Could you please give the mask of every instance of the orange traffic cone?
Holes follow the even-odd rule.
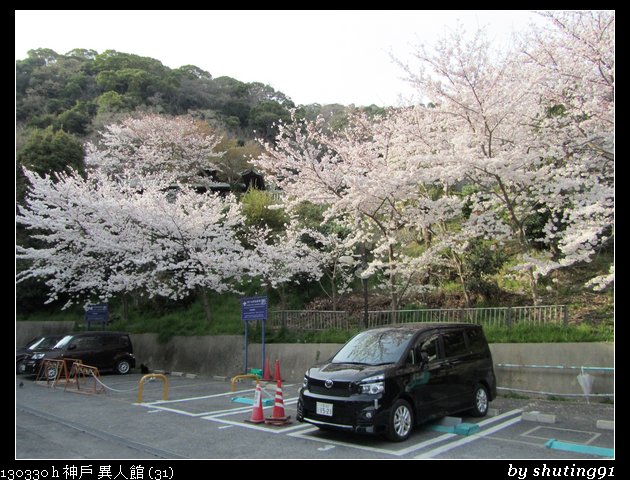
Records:
[[[259,383],[257,383],[254,399],[252,413],[250,419],[244,421],[251,423],[262,423],[265,421],[263,411],[262,397],[262,393],[261,388]]]
[[[265,423],[274,425],[279,426],[289,424],[291,423],[290,416],[286,416],[284,408],[282,388],[282,381],[278,378],[275,396],[274,407],[272,412],[272,416],[265,419]]]
[[[265,361],[263,375],[262,381],[270,381],[272,380],[270,372],[269,358],[266,358]]]
[[[279,359],[276,359],[275,363],[274,376],[274,380],[278,381],[282,380],[281,377],[280,368],[280,364]]]

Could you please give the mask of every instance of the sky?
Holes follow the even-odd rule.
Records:
[[[266,11],[191,10],[173,11],[145,10],[139,11],[57,10],[51,11],[15,10],[15,46],[16,60],[26,58],[29,49],[49,48],[61,54],[76,48],[93,49],[100,53],[109,49],[155,58],[171,69],[190,64],[210,72],[213,77],[229,76],[244,82],[263,82],[289,96],[296,104],[395,105],[410,104],[417,98],[411,86],[403,79],[404,73],[391,57],[408,62],[416,45],[425,44],[429,46],[455,28],[459,20],[469,32],[485,26],[491,40],[500,45],[507,44],[513,32],[523,30],[532,22],[541,22],[540,17],[531,11],[438,11],[338,11],[283,11]]]

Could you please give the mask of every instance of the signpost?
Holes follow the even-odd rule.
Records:
[[[244,372],[247,373],[248,367],[248,322],[253,321],[261,321],[262,331],[262,357],[261,368],[264,368],[265,352],[265,323],[267,319],[268,305],[268,296],[258,296],[256,297],[246,297],[241,299],[241,316],[242,320],[245,324],[245,338],[244,361]]]
[[[85,315],[85,320],[87,324],[87,329],[90,330],[91,323],[100,323],[103,330],[109,319],[108,305],[104,303],[102,304],[88,304],[86,308]]]

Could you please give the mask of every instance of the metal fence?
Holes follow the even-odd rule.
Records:
[[[519,324],[534,325],[551,324],[568,325],[568,310],[566,305],[550,305],[544,306],[508,307],[404,310],[390,311],[368,311],[368,327],[372,327],[395,324],[400,324],[434,322],[452,322],[475,323],[487,326],[505,326],[509,327]],[[283,327],[294,330],[319,330],[334,329],[345,330],[362,326],[362,317],[353,317],[342,311],[295,311],[271,311],[271,321],[268,325],[272,328],[278,328]]]
[[[348,330],[351,328],[351,318],[343,311],[312,311],[294,310],[292,311],[271,311],[271,321],[268,321],[268,327],[273,328],[286,328],[290,330],[325,330],[329,329]]]

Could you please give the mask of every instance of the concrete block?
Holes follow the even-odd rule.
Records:
[[[212,375],[212,379],[216,381],[227,381],[227,376],[214,375],[213,377]]]
[[[607,430],[614,430],[614,421],[606,420],[597,420],[596,424],[596,428]]]
[[[545,443],[545,447],[570,452],[574,452],[611,458],[614,457],[614,449],[581,444],[577,444],[559,441],[555,439],[551,439]]]
[[[556,416],[552,414],[544,414],[537,411],[533,411],[529,412],[524,412],[522,416],[522,420],[527,421],[532,421],[541,423],[545,423],[554,424],[556,421]]]
[[[178,377],[182,377],[184,376],[184,372],[178,372],[174,371],[170,373],[172,374],[170,375]]]
[[[438,425],[449,426],[454,426],[462,423],[462,417],[457,417],[447,416],[442,418],[439,422],[437,422]]]
[[[196,374],[186,373],[185,376],[185,378],[194,379],[198,378],[198,375]]]

